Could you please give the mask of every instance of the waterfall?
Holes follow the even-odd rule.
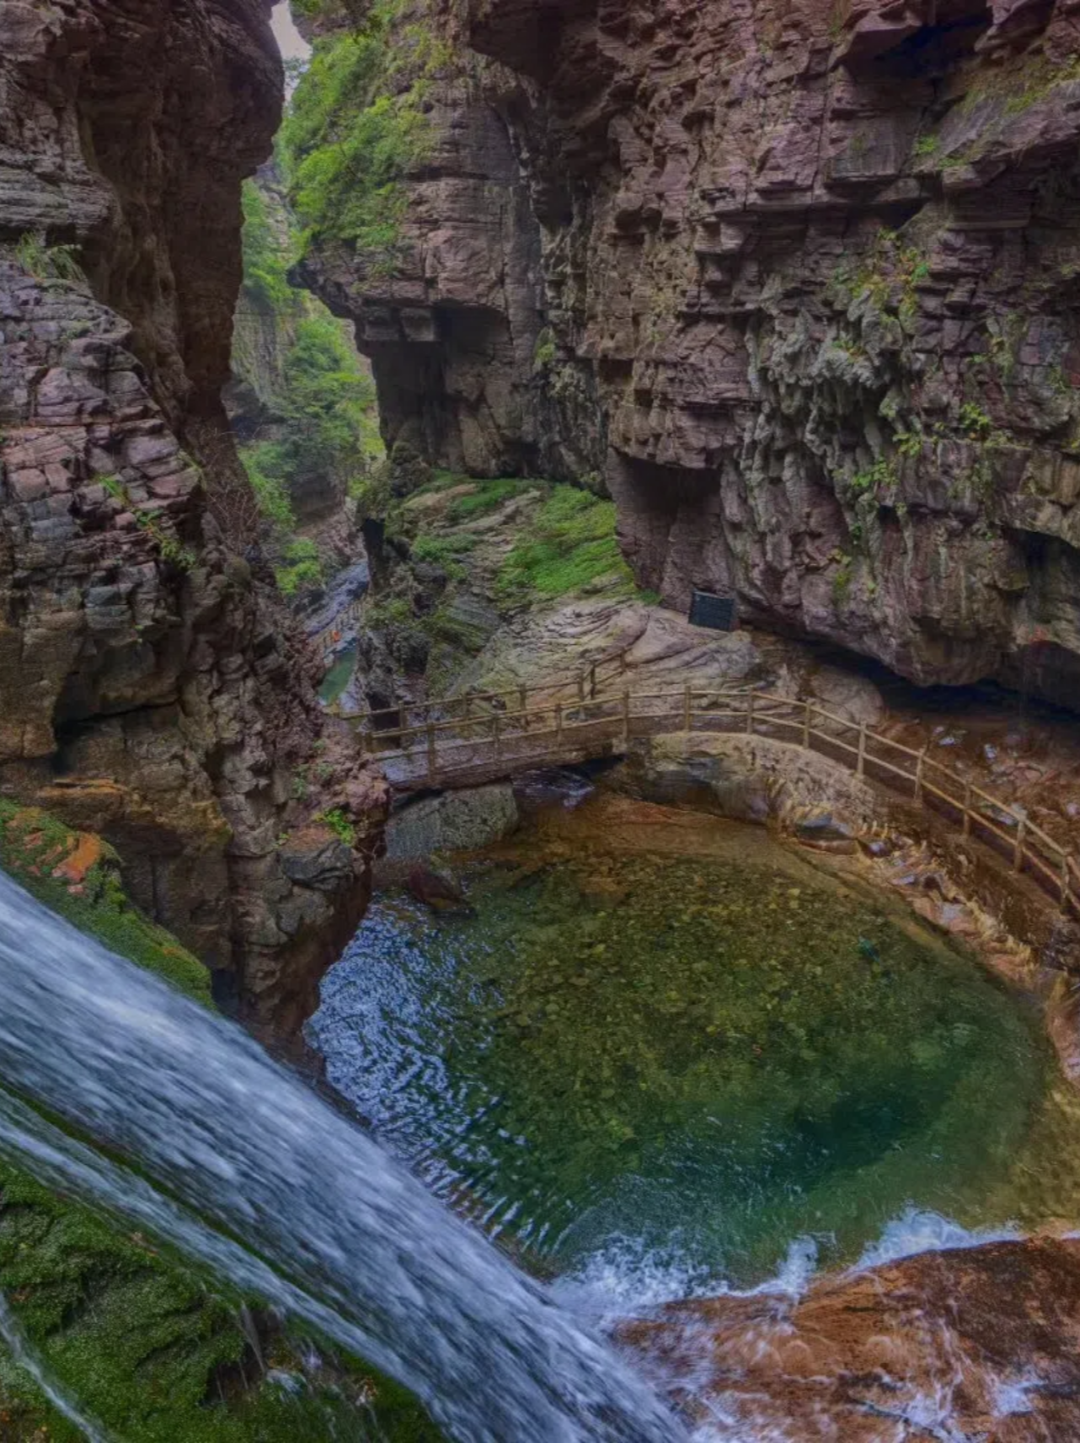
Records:
[[[475,1232],[445,1210],[371,1139],[270,1058],[241,1031],[76,931],[0,874],[0,1079],[0,1152],[46,1181],[140,1224],[243,1289],[312,1324],[413,1391],[450,1436],[464,1443],[667,1443],[684,1437],[680,1425],[621,1359],[561,1310],[546,1291],[516,1270]],[[133,1163],[131,1170],[38,1115],[36,1106]]]

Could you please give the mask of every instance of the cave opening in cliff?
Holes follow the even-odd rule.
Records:
[[[915,28],[894,46],[880,55],[877,64],[881,69],[899,77],[937,75],[954,66],[959,61],[975,52],[979,42],[994,23],[990,0],[944,0],[932,8],[936,12],[933,21]]]

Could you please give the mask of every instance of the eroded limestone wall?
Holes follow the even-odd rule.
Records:
[[[381,823],[384,791],[326,736],[312,689],[317,664],[295,638],[247,540],[252,514],[219,408],[240,271],[240,181],[268,151],[280,108],[280,69],[262,0],[109,0],[97,4],[5,2],[0,18],[0,787],[103,834],[118,847],[134,898],[209,963],[251,1016],[291,1028],[310,1007],[316,980],[350,933],[366,901],[367,869]],[[355,831],[355,846],[314,818],[336,807]]]
[[[406,255],[393,278],[371,276],[360,258],[332,246],[308,258],[307,275],[341,313],[352,314],[379,379],[389,440],[401,435],[443,462],[488,475],[506,469],[602,475],[619,504],[623,545],[642,583],[682,607],[694,585],[733,591],[746,619],[869,653],[917,681],[961,683],[988,675],[1074,704],[1080,691],[1079,192],[1080,7],[1072,0],[910,0],[910,4],[804,0],[442,0],[433,8],[460,57],[432,88],[433,147],[410,176]]]

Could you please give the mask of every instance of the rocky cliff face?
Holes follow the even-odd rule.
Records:
[[[763,1],[439,0],[432,5],[458,50],[429,91],[430,145],[409,173],[403,247],[392,276],[337,243],[315,249],[306,272],[334,308],[355,318],[361,345],[373,357],[388,435],[424,445],[430,457],[477,472],[602,473],[619,506],[623,544],[641,582],[682,607],[694,585],[736,594],[744,619],[873,654],[915,681],[961,683],[989,675],[1073,704],[1080,693],[1080,326],[1080,191],[1076,164],[1080,86],[1080,7],[1072,0]]]
[[[384,803],[382,790],[321,732],[309,655],[293,641],[258,567],[236,553],[251,533],[252,507],[224,428],[219,392],[228,374],[231,316],[240,277],[240,180],[267,151],[279,111],[280,71],[262,0],[154,0],[142,5],[7,2],[0,12],[0,755],[0,786],[103,835],[119,849],[134,898],[209,963],[251,1016],[289,1027],[308,1009],[315,982],[357,920]],[[314,814],[339,808],[338,835]]]

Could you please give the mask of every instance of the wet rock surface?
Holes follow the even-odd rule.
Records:
[[[513,786],[508,782],[490,786],[447,793],[420,799],[393,813],[386,827],[386,864],[399,864],[429,858],[433,853],[473,850],[501,840],[512,832],[518,824],[519,814]]]
[[[643,1350],[659,1372],[687,1378],[691,1415],[704,1424],[719,1417],[750,1436],[828,1440],[832,1443],[918,1443],[943,1437],[992,1443],[1070,1443],[1080,1430],[1080,1371],[1077,1364],[1080,1245],[1074,1240],[1038,1238],[909,1257],[869,1271],[819,1280],[800,1298],[770,1293],[673,1305],[655,1319],[626,1327],[623,1339]]]

